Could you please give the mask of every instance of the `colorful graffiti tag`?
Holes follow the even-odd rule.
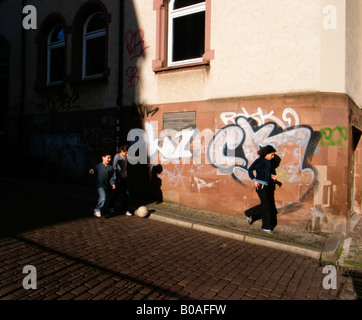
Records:
[[[190,176],[190,171],[186,165],[199,166],[210,165],[217,169],[217,175],[231,175],[240,185],[247,185],[250,181],[247,170],[253,161],[258,157],[257,152],[261,146],[273,145],[282,161],[278,169],[278,176],[283,182],[292,184],[303,185],[303,193],[298,193],[293,200],[297,202],[307,198],[317,186],[317,171],[313,168],[311,161],[320,139],[320,132],[314,130],[309,126],[300,124],[299,118],[294,109],[286,108],[283,112],[280,120],[273,112],[265,113],[259,107],[256,113],[250,114],[243,108],[242,113],[224,112],[220,114],[220,119],[226,125],[215,132],[208,128],[201,131],[196,127],[188,127],[180,131],[172,130],[164,130],[158,132],[158,121],[144,121],[145,130],[129,136],[134,142],[137,135],[137,142],[133,146],[136,150],[142,146],[147,148],[147,160],[152,163],[173,164],[175,171],[168,167],[163,174],[165,178],[180,185],[185,175]],[[196,183],[198,191],[210,186],[204,180],[199,178],[196,173],[200,170],[193,170],[191,177]]]
[[[346,127],[336,126],[338,127],[330,128],[323,128],[320,130],[321,136],[321,140],[320,142],[321,146],[342,146],[346,145],[346,142],[348,138],[348,133],[349,131],[347,127]]]

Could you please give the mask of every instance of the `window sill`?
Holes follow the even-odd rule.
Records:
[[[189,70],[202,69],[210,67],[210,65],[209,61],[205,61],[201,62],[183,65],[168,67],[153,67],[153,71],[157,74],[160,74],[172,72],[176,72]]]
[[[34,86],[34,90],[38,92],[45,92],[50,91],[48,92],[54,91],[65,88],[66,86],[64,82],[59,84],[50,85],[44,84],[40,82],[36,82]]]
[[[85,84],[96,83],[108,83],[108,78],[109,72],[110,71],[106,72],[101,76],[97,77],[91,77],[83,79],[79,77],[69,76],[68,79],[68,83],[72,84],[73,85]]]

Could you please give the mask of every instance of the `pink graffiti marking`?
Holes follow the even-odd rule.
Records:
[[[133,58],[138,58],[142,56],[145,50],[149,48],[149,46],[145,47],[143,37],[144,39],[144,32],[142,29],[134,30],[130,29],[125,33],[125,37],[126,47],[128,51],[131,60],[135,59]]]
[[[128,89],[129,88],[134,87],[138,84],[139,80],[139,76],[137,76],[138,70],[137,66],[131,66],[127,68],[126,73],[128,79],[129,85]]]

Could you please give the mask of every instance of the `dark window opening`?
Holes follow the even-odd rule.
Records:
[[[193,5],[199,3],[206,1],[204,0],[176,0],[174,4],[174,9],[177,9]]]
[[[88,40],[87,41],[86,58],[86,62],[85,68],[86,76],[94,75],[103,74],[105,69],[105,37],[101,37]]]
[[[173,52],[172,61],[179,61],[202,57],[204,53],[205,49],[205,12],[199,12],[194,14],[180,17],[174,19],[173,32]]]

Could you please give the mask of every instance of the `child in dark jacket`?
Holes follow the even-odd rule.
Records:
[[[127,161],[128,151],[128,145],[122,145],[119,149],[117,154],[115,156],[113,162],[113,168],[115,172],[116,176],[116,187],[111,197],[109,204],[109,210],[112,214],[115,210],[114,208],[116,201],[119,195],[123,196],[122,197],[122,209],[121,209],[124,214],[128,216],[132,216],[132,214],[129,210],[128,206],[129,202],[129,193],[127,173],[127,167],[128,159]]]
[[[271,146],[269,145],[262,148],[258,151],[259,156],[249,168],[248,170],[249,176],[253,181],[254,187],[261,201],[260,205],[246,210],[244,214],[245,214],[250,225],[256,220],[262,218],[262,230],[270,233],[274,229],[277,223],[276,215],[277,211],[275,206],[274,193],[276,181],[276,171],[275,173],[276,164],[272,165],[272,159],[274,158],[276,150]],[[254,175],[254,171],[256,171],[256,176]]]
[[[116,176],[113,167],[109,164],[111,160],[111,155],[105,154],[102,157],[102,162],[97,165],[94,169],[89,169],[89,173],[93,175],[95,174],[96,180],[96,185],[98,196],[97,204],[94,209],[94,213],[93,214],[97,217],[101,217],[101,211],[104,206],[106,200],[106,196],[107,190],[110,186],[115,189],[116,180]]]

